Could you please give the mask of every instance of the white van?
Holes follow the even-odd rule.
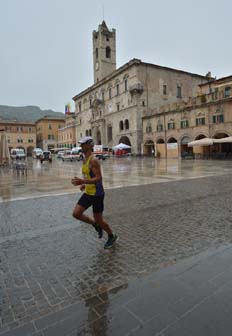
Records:
[[[42,156],[40,155],[43,155],[43,150],[40,148],[35,148],[32,152],[32,156],[33,158],[38,159]]]
[[[24,149],[14,148],[16,149],[11,149],[10,155],[12,159],[25,159],[26,157],[26,153],[25,155]]]

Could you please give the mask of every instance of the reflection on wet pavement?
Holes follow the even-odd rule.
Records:
[[[112,158],[102,162],[105,189],[164,182],[172,180],[177,180],[230,173],[232,166],[232,161],[211,161],[189,160],[157,160],[153,158]],[[42,164],[38,160],[28,159],[28,172],[27,176],[20,173],[18,174],[11,169],[7,168],[0,168],[0,201],[31,198],[54,194],[59,195],[78,192],[79,190],[71,185],[70,181],[73,176],[81,176],[81,162],[63,162],[60,160],[54,159],[52,163],[46,162]]]
[[[167,182],[171,180],[177,180],[222,174],[229,173],[232,171],[232,161],[223,161],[179,160],[157,160],[153,158],[111,158],[101,162],[104,179],[104,184],[105,188],[114,188],[128,186],[141,185],[154,183]],[[0,201],[30,198],[54,194],[59,195],[59,194],[74,193],[80,190],[71,185],[70,181],[72,177],[81,175],[81,162],[63,162],[54,158],[53,163],[45,162],[42,165],[39,160],[28,159],[28,172],[27,176],[20,173],[18,174],[11,169],[5,168],[0,168]]]

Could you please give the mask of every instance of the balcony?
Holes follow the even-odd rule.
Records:
[[[91,108],[95,109],[96,108],[99,106],[104,104],[104,101],[98,98],[97,98],[93,100],[91,104]]]
[[[129,91],[132,95],[135,94],[139,94],[143,92],[144,90],[144,88],[142,84],[138,82],[138,83],[135,84],[129,87]]]

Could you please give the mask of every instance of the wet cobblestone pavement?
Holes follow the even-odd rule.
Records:
[[[116,188],[120,187],[142,185],[154,183],[158,183],[193,178],[218,175],[230,173],[232,168],[232,161],[224,161],[220,160],[216,161],[202,160],[178,160],[174,159],[166,160],[159,160],[152,158],[139,158],[130,157],[126,158],[110,158],[105,161],[100,161],[103,172],[105,188]],[[0,168],[0,201],[33,198],[48,195],[54,195],[71,193],[75,193],[75,188],[71,185],[70,181],[73,176],[81,174],[81,170],[82,162],[67,162],[54,158],[51,164],[45,161],[42,165],[39,160],[32,160],[30,157],[27,162],[28,170],[27,175],[22,172],[17,173],[13,169],[5,168],[7,169]]]
[[[81,194],[51,196],[0,203],[1,222],[0,233],[0,335],[8,336],[19,335],[53,336],[96,335],[128,335],[148,320],[141,317],[133,304],[129,304],[122,309],[122,304],[136,298],[138,293],[135,289],[145,283],[145,279],[154,272],[208,249],[223,246],[232,242],[231,196],[232,188],[231,180],[232,174],[195,179],[120,188],[107,190],[105,206],[105,216],[121,239],[112,250],[105,251],[103,247],[106,237],[100,240],[95,236],[96,232],[86,224],[76,221],[71,217],[72,209]],[[174,318],[169,314],[165,314],[166,318]],[[172,292],[178,292],[178,287]],[[147,291],[149,297],[149,285]]]

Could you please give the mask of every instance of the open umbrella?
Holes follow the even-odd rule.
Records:
[[[115,150],[117,150],[120,149],[118,150],[125,149],[129,149],[132,147],[123,143],[120,143],[112,148]]]
[[[208,146],[213,145],[214,141],[214,139],[208,138],[204,138],[202,139],[193,141],[188,143],[188,147],[199,146]]]

